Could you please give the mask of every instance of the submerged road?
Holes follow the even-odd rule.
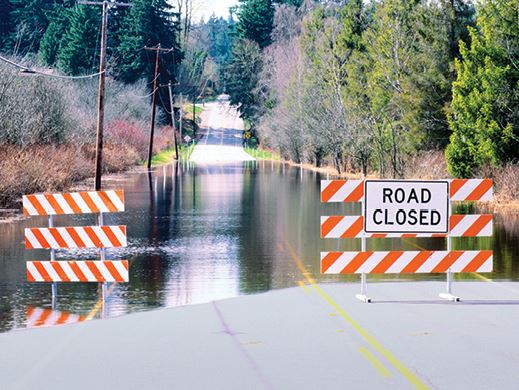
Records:
[[[244,161],[251,161],[255,159],[245,152],[242,146],[242,134],[244,127],[243,121],[239,116],[237,110],[231,107],[227,99],[221,96],[217,102],[206,103],[202,115],[202,121],[201,126],[202,136],[195,148],[191,156],[191,161],[201,164],[213,164],[228,163]]]

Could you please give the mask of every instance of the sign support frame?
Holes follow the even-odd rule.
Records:
[[[367,296],[367,277],[366,273],[362,273],[361,276],[361,289],[360,294],[356,294],[356,298],[363,302],[367,303],[371,303],[371,299]],[[365,253],[367,246],[367,242],[365,233],[364,233],[361,238],[361,251]],[[365,199],[363,198],[361,201],[361,212],[363,217],[365,218],[365,210],[364,203]]]

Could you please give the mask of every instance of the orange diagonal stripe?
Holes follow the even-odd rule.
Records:
[[[359,233],[363,232],[363,218],[364,217],[360,216],[355,221],[341,236],[341,238],[353,238],[357,237]]]
[[[69,248],[69,246],[63,238],[61,234],[58,230],[57,228],[49,228],[49,231],[52,236],[58,244],[59,246],[59,248]]]
[[[453,179],[450,183],[450,197],[453,197],[459,190],[467,181],[467,179]]]
[[[81,214],[83,213],[81,209],[70,193],[64,193],[63,196],[66,202],[75,214]]]
[[[341,272],[341,274],[352,274],[360,268],[365,262],[373,253],[374,252],[358,252],[356,256],[351,260]]]
[[[481,199],[481,198],[488,190],[492,188],[493,182],[491,179],[485,179],[467,196],[466,200],[472,200],[476,201]]]
[[[34,261],[33,264],[43,279],[43,280],[47,282],[51,282],[53,281],[52,279],[41,262],[39,261]]]
[[[88,262],[85,262],[87,266],[94,276],[96,280],[97,281],[101,282],[105,282],[106,280],[101,273],[94,262],[90,261],[86,261]]]
[[[41,232],[39,228],[32,228],[30,229],[33,234],[38,242],[41,248],[51,248],[51,245],[47,241]]]
[[[380,273],[384,273],[394,264],[396,260],[398,260],[403,253],[402,251],[392,251],[387,254],[373,269],[370,273],[375,274]]]
[[[342,254],[342,252],[329,252],[321,261],[321,273],[325,273],[338,259]]]
[[[117,211],[117,209],[105,191],[101,191],[96,193],[98,194],[104,205],[108,208],[109,212],[113,212]]]
[[[52,262],[50,264],[54,270],[58,275],[63,282],[70,282],[70,280],[66,273],[64,271],[60,263],[56,261]]]
[[[478,272],[479,268],[492,256],[492,251],[484,250],[486,251],[480,251],[474,258],[462,271],[463,272]]]
[[[103,248],[104,246],[92,227],[84,227],[85,234],[86,233],[89,237],[90,239],[93,243],[95,247],[99,248]]]
[[[40,203],[35,195],[30,195],[26,196],[27,199],[37,211],[38,215],[48,215],[48,214],[44,208]]]
[[[456,261],[463,253],[463,251],[450,251],[431,271],[431,273],[442,273],[447,272],[447,271]]]
[[[64,211],[56,200],[53,194],[45,194],[44,196],[54,210],[56,214],[65,214]]]
[[[78,265],[76,261],[69,261],[68,263],[72,270],[74,274],[78,277],[79,281],[83,282],[87,282],[88,280],[87,278]]]
[[[421,251],[402,269],[401,273],[416,273],[416,272],[427,260],[431,255],[433,251]]]
[[[118,239],[115,234],[114,235],[113,229],[121,229],[121,226],[117,226],[113,227],[109,226],[102,226],[101,228],[102,230],[106,235],[109,241],[112,243],[113,247],[120,247],[123,245],[122,244]]]
[[[468,237],[476,237],[483,228],[489,224],[492,220],[492,215],[486,214],[482,215],[480,215],[474,223],[464,232],[463,231],[463,236]]]
[[[339,222],[341,222],[344,217],[340,216],[329,216],[325,221],[325,222],[321,224],[321,238],[326,238],[327,236],[331,231],[331,230],[335,228]]]
[[[321,193],[321,202],[328,202],[332,197],[346,182],[346,180],[334,180],[329,183],[329,184]]]
[[[81,197],[87,205],[91,213],[97,213],[101,211],[99,209],[90,196],[91,195],[87,192],[79,192],[79,193]]]
[[[116,282],[124,282],[125,280],[123,277],[117,270],[112,261],[104,261],[104,264]]]
[[[361,200],[364,194],[364,183],[365,182],[361,181],[360,182],[356,188],[348,195],[344,201],[347,202],[357,202]]]

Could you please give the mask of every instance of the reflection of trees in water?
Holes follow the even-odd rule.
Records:
[[[239,254],[240,291],[246,293],[260,292],[271,289],[272,279],[272,251],[276,249],[268,244],[269,234],[272,230],[272,221],[269,215],[271,208],[269,204],[264,204],[261,191],[266,191],[262,177],[258,170],[256,162],[243,162],[243,183],[242,187],[240,221],[236,232],[239,237]]]

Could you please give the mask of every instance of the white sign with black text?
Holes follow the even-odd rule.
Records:
[[[431,181],[365,180],[364,214],[364,230],[368,233],[448,233],[449,225],[449,181]]]

